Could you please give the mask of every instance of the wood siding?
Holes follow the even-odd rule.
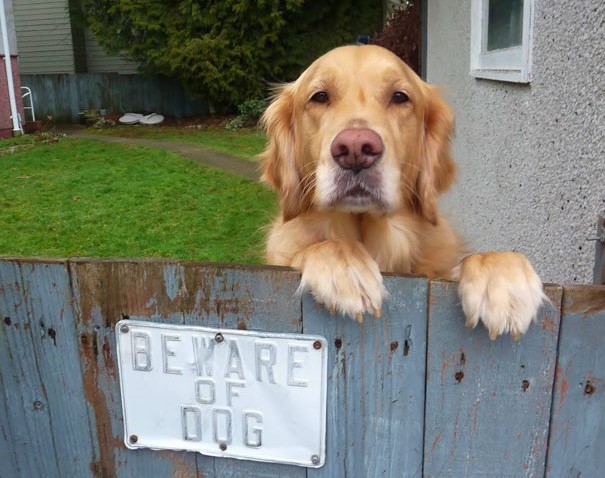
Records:
[[[86,29],[84,32],[86,47],[87,69],[88,73],[107,73],[134,74],[138,73],[138,64],[119,56],[108,56],[99,44],[90,30]]]
[[[17,40],[17,46],[20,57],[20,74],[65,73],[75,73],[72,33],[66,0],[13,0],[13,7]]]
[[[88,28],[72,28],[69,17],[67,0],[13,0],[15,27],[22,74],[85,73],[114,73],[133,74],[137,73],[137,64],[118,56],[107,56]]]
[[[466,330],[454,283],[414,277],[386,277],[388,296],[381,319],[367,318],[362,326],[351,320],[332,316],[309,296],[298,297],[299,274],[288,269],[146,260],[42,260],[0,259],[0,477],[116,477],[308,477],[432,477],[597,477],[605,467],[602,445],[605,434],[605,286],[545,286],[552,304],[542,307],[536,323],[518,343],[507,336],[491,343],[484,328]],[[205,326],[324,335],[329,343],[326,465],[317,469],[208,457],[193,453],[126,449],[123,440],[122,416],[113,325],[122,318]]]

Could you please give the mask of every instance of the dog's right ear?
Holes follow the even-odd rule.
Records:
[[[262,173],[261,180],[275,189],[280,195],[280,200],[284,222],[288,221],[301,213],[304,207],[305,201],[302,195],[302,179],[301,168],[297,162],[296,153],[294,110],[294,82],[277,88],[273,99],[261,119],[261,124],[267,132],[268,143],[265,149],[260,155],[262,163]]]

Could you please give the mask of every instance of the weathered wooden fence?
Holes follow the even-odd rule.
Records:
[[[103,73],[95,74],[83,73],[74,74],[21,75],[21,85],[31,88],[36,115],[40,120],[52,115],[54,122],[78,122],[80,112],[87,110],[96,110],[105,109],[109,113],[122,113],[126,112],[147,113],[154,112],[179,118],[204,115],[208,113],[208,102],[189,99],[177,79],[159,76],[129,75]]]
[[[415,277],[386,277],[389,296],[381,319],[366,319],[364,324],[331,316],[308,297],[297,298],[298,273],[283,269],[153,261],[48,261],[0,259],[0,459],[1,478],[102,477],[421,477],[602,477],[605,464],[605,286],[545,287],[553,306],[543,307],[536,325],[517,344],[507,336],[491,343],[484,329],[465,330],[454,283],[429,281]],[[324,335],[329,340],[328,383],[327,452],[326,465],[318,469],[207,457],[194,453],[127,449],[124,445],[113,324],[125,317],[161,322]]]

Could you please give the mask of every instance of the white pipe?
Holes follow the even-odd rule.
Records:
[[[0,27],[2,31],[2,39],[6,72],[12,121],[13,125],[13,135],[16,132],[20,133],[21,131],[19,124],[18,113],[16,103],[13,78],[10,50],[6,20],[4,0],[0,0]]]

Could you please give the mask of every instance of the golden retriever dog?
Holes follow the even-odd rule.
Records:
[[[261,121],[269,137],[267,147],[261,155],[263,180],[279,193],[281,211],[268,231],[266,258],[269,264],[295,267],[301,272],[301,290],[310,290],[316,299],[332,311],[351,316],[361,322],[366,312],[379,317],[385,294],[381,272],[411,273],[459,281],[459,291],[468,326],[475,327],[480,319],[487,328],[491,339],[508,332],[516,339],[527,330],[545,297],[541,281],[527,259],[522,254],[494,252],[466,255],[464,243],[438,210],[438,196],[450,188],[457,168],[450,155],[453,115],[437,89],[425,83],[401,60],[386,49],[372,45],[338,47],[318,59],[294,82],[280,87]]]

